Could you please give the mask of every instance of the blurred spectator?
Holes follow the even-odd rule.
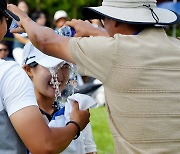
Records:
[[[58,10],[60,11],[55,12],[54,17],[54,21],[55,29],[58,29],[62,27],[67,20],[68,22],[68,16],[66,12],[62,10]]]
[[[7,43],[5,41],[1,41],[0,44],[0,59],[5,59],[5,61],[9,53],[9,51]]]
[[[26,33],[22,33],[24,34],[14,34],[14,38],[15,38],[13,46],[13,50],[12,53],[15,60],[15,61],[21,65],[22,63],[22,54],[24,45],[30,40],[27,37]],[[28,14],[29,8],[27,3],[25,3],[27,2],[23,0],[19,0],[17,5],[20,9]]]
[[[7,58],[6,59],[10,60],[14,60],[14,58],[12,54],[13,46],[14,39],[14,35],[11,33],[10,32],[8,29],[7,32],[4,37],[3,39],[7,45],[9,50],[9,53]],[[6,0],[7,3],[9,3],[9,0]]]
[[[17,5],[18,7],[18,8],[27,13],[29,12],[29,8],[27,3],[25,3],[27,2],[23,0],[19,0]]]
[[[7,58],[9,59],[7,60],[14,60],[14,58],[12,54],[13,46],[14,36],[11,32],[10,34],[10,31],[7,31],[7,32],[3,40],[4,40],[4,43],[5,41],[7,45],[9,50],[9,53]]]
[[[44,26],[46,25],[46,16],[44,12],[42,11],[36,11],[34,12],[33,12],[31,16],[32,20],[39,24],[39,25]]]

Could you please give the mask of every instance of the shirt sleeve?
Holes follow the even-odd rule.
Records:
[[[8,114],[8,116],[10,116],[17,111],[25,107],[32,106],[30,105],[35,105],[37,106],[36,98],[35,97],[33,85],[31,81],[27,75],[24,70],[17,65],[14,65],[8,70],[4,76],[2,88],[3,98],[3,104]]]
[[[94,37],[90,36],[92,37],[74,38],[70,39],[69,45],[69,49],[75,62],[77,66],[78,71],[81,75],[85,75],[93,77],[98,79],[103,82],[105,81],[110,71],[111,67],[113,64],[113,60],[115,48],[115,38],[111,37]]]

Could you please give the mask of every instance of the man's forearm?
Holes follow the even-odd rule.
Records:
[[[58,128],[49,128],[46,123],[40,112],[38,107],[34,106],[30,107],[27,107],[22,109],[11,115],[10,120],[16,131],[24,143],[30,151],[33,154],[59,153],[59,152],[64,150],[69,144],[71,141],[76,135],[79,129],[75,126],[77,125],[70,124],[64,127]],[[27,114],[28,116],[23,116]]]
[[[44,43],[47,39],[48,42],[49,37],[47,36],[52,36],[53,34],[53,30],[47,27],[45,27],[41,26],[33,21],[28,17],[29,18],[26,18],[22,19],[21,23],[23,27],[28,35],[28,36],[31,41],[37,48],[41,50],[42,46],[41,45],[43,41]]]
[[[76,136],[77,132],[78,131],[76,126],[72,124],[69,125],[64,128],[51,128],[51,133],[49,133],[49,137],[50,137],[48,141],[49,141],[49,145],[48,143],[50,149],[49,150],[53,153],[59,153],[65,150],[70,143],[71,143],[72,139]],[[62,133],[59,133],[60,129],[62,129]]]
[[[74,62],[70,53],[68,50],[68,46],[69,40],[70,38],[58,35],[51,29],[47,27],[41,26],[36,23],[29,18],[26,18],[21,21],[24,28],[30,40],[38,49],[46,54],[59,58],[63,59],[70,62],[74,63]]]

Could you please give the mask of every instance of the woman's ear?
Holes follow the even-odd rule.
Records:
[[[27,64],[23,66],[23,68],[29,77],[32,79],[33,75],[32,70],[32,68],[28,65]]]

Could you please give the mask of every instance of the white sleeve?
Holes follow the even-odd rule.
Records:
[[[35,105],[37,106],[36,98],[35,97],[33,85],[31,81],[23,69],[17,65],[13,65],[6,73],[3,78],[2,87],[3,100],[3,104],[9,116],[10,116],[17,111],[23,108],[28,106]]]
[[[95,142],[94,142],[91,126],[89,122],[88,124],[83,131],[84,135],[84,141],[85,149],[86,153],[96,152],[97,151]]]

